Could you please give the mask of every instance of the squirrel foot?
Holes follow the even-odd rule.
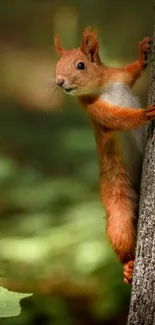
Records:
[[[148,55],[150,54],[151,50],[151,38],[147,37],[146,36],[143,40],[138,43],[138,45],[140,53],[140,59],[143,63],[144,68],[147,67],[148,63]]]
[[[124,282],[128,284],[131,284],[132,280],[133,269],[134,265],[134,260],[131,260],[129,261],[125,263],[124,263],[123,267],[124,271]]]

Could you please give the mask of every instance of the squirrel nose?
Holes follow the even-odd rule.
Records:
[[[58,86],[62,87],[64,83],[65,80],[62,78],[57,78],[56,83]]]

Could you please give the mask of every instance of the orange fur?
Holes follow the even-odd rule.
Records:
[[[80,48],[81,52],[83,52],[91,62],[96,62],[94,63],[100,64],[101,63],[99,55],[99,41],[97,36],[96,31],[91,32],[90,28],[88,27],[84,30],[83,34],[81,46]]]
[[[133,84],[141,74],[144,69],[146,68],[147,64],[147,62],[145,62],[145,58],[150,49],[150,39],[147,37],[145,37],[142,41],[138,43],[139,51],[139,57],[137,61],[133,63],[129,64],[124,67],[124,71],[126,71],[130,74],[131,78],[130,84],[133,85]]]
[[[66,50],[63,49],[61,57],[57,63],[56,72],[56,80],[63,80],[62,88],[67,92],[78,97],[80,105],[84,107],[92,123],[96,140],[97,150],[99,155],[100,169],[100,177],[101,197],[107,213],[107,234],[113,248],[124,266],[124,281],[130,283],[132,275],[136,233],[135,227],[137,210],[138,208],[134,189],[122,158],[122,153],[117,140],[117,131],[126,131],[141,126],[150,120],[155,118],[155,104],[145,109],[139,108],[135,109],[130,107],[121,107],[104,100],[101,96],[102,90],[113,83],[120,83],[131,87],[146,67],[146,55],[150,48],[150,42],[148,38],[139,43],[139,57],[137,61],[120,68],[107,67],[101,60],[99,54],[99,41],[96,32],[92,32],[87,28],[83,33],[81,45],[78,49]],[[84,64],[84,69],[81,70],[77,68],[80,61]],[[56,46],[59,51],[61,45],[57,41]]]
[[[57,50],[57,52],[61,57],[63,55],[64,51],[64,49],[62,47],[59,39],[58,36],[55,35],[54,38],[55,46]]]
[[[121,159],[121,155],[114,133],[110,133],[103,130],[103,127],[93,122],[95,137],[96,137],[97,149],[99,153],[100,165],[100,179],[101,195],[107,214],[107,234],[110,241],[113,247],[120,259],[123,263],[130,259],[134,257],[135,237],[135,233],[134,224],[136,213],[136,205],[135,198],[129,178],[124,167],[123,163]]]
[[[87,111],[87,112],[92,119],[102,125],[114,131],[121,130],[119,131],[133,129],[138,127],[144,124],[144,123],[150,119],[154,118],[155,110],[155,105],[151,105],[146,109],[135,109],[137,110],[127,107],[120,107],[110,104],[109,103],[97,98],[97,99],[92,97],[89,99],[84,97],[80,97],[79,99],[80,103],[84,105]]]

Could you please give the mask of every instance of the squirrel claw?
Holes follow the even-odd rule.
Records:
[[[146,115],[149,120],[155,119],[155,104],[153,105],[151,105],[146,108]]]
[[[133,269],[134,265],[134,261],[132,260],[128,261],[126,264],[125,262],[123,266],[124,270],[124,282],[128,284],[131,284],[132,280]]]
[[[147,37],[146,36],[143,40],[138,43],[139,48],[140,52],[140,60],[143,61],[144,69],[148,64],[148,55],[150,54],[151,50],[151,38]]]

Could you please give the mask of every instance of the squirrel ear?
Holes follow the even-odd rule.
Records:
[[[64,50],[61,45],[60,42],[59,38],[57,38],[59,37],[55,35],[54,37],[54,41],[57,52],[60,56],[62,56],[64,52]]]
[[[95,31],[91,32],[89,27],[87,27],[84,31],[83,33],[81,46],[80,49],[88,58],[91,62],[96,62],[94,63],[100,64],[99,49],[99,42],[97,37],[97,33]]]

